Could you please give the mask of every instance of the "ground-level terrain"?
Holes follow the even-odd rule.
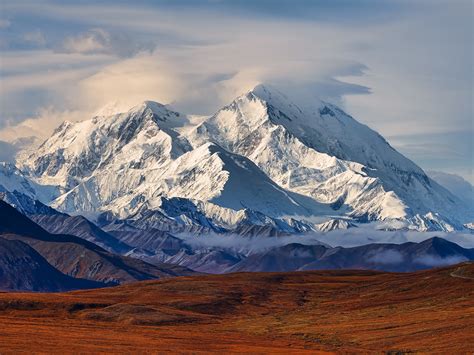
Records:
[[[314,352],[405,352],[470,353],[474,351],[474,263],[465,263],[452,267],[415,273],[386,273],[366,271],[320,271],[281,273],[245,273],[180,277],[171,279],[139,282],[116,287],[64,293],[0,293],[0,351],[82,352],[161,352],[258,352],[263,353]]]

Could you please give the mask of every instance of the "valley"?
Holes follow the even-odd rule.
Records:
[[[224,275],[188,276],[158,281],[144,281],[110,288],[49,294],[37,293],[0,293],[0,351],[27,352],[40,349],[46,353],[95,352],[105,351],[117,353],[177,351],[195,353],[223,352],[230,353],[343,353],[366,352],[409,353],[468,353],[474,350],[473,336],[474,322],[474,263],[465,263],[449,267],[414,273],[403,274],[366,271],[322,271],[279,273],[240,273]]]

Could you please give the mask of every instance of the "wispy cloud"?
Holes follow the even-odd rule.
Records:
[[[0,19],[0,29],[4,29],[10,27],[11,23],[9,20],[5,19]]]
[[[36,30],[31,32],[28,32],[23,35],[23,39],[27,42],[28,42],[39,47],[41,47],[45,46],[46,42],[46,40],[43,34],[40,30]]]
[[[415,262],[428,266],[433,267],[437,267],[442,266],[451,265],[463,262],[469,260],[465,257],[459,256],[453,256],[441,257],[433,255],[428,254],[424,254],[414,259],[414,263]]]
[[[155,46],[152,42],[145,43],[121,33],[111,33],[100,28],[95,28],[77,35],[67,37],[61,45],[60,50],[70,53],[95,54],[105,54],[116,55],[122,57],[130,57],[142,51],[152,51]]]
[[[455,128],[459,131],[472,132],[472,28],[472,2],[459,0],[447,7],[443,2],[363,1],[229,1],[138,1],[132,5],[127,2],[88,1],[61,3],[54,1],[5,1],[2,5],[4,20],[0,21],[0,43],[2,47],[0,128],[36,116],[41,108],[53,106],[58,110],[89,112],[109,101],[152,99],[173,104],[183,111],[206,114],[257,83],[264,81],[307,97],[316,96],[344,105],[349,112],[386,136],[404,136],[419,134],[418,144],[445,158],[439,161],[438,171],[450,161],[445,148],[449,143],[442,134]],[[405,144],[406,151],[423,164],[427,160],[419,154],[420,148]],[[430,145],[426,134],[440,134],[440,145]],[[450,171],[472,164],[464,155]]]
[[[399,252],[395,250],[383,250],[378,252],[374,252],[372,256],[369,257],[369,261],[372,262],[380,264],[398,264],[403,262],[404,260],[404,256]]]

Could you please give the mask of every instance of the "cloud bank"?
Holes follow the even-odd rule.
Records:
[[[459,172],[472,182],[472,132],[472,3],[468,0],[448,5],[442,2],[364,1],[357,2],[269,1],[248,2],[224,1],[189,1],[139,1],[131,5],[125,2],[84,1],[64,4],[56,1],[5,1],[0,22],[0,46],[2,50],[0,116],[0,139],[16,139],[20,133],[46,136],[61,117],[73,112],[71,120],[86,119],[103,105],[117,101],[130,106],[144,99],[156,100],[188,113],[210,114],[231,99],[261,82],[267,82],[307,100],[317,96],[343,106],[352,115],[380,132],[410,157],[432,169]],[[453,153],[445,150],[453,141],[462,142],[464,149],[457,149],[459,157],[453,162]],[[420,148],[429,147],[429,156],[419,154]],[[438,144],[431,143],[436,135]]]

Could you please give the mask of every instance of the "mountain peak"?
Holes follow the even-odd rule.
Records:
[[[65,120],[53,131],[53,135],[56,134],[61,133],[59,132],[65,131],[69,128],[75,124],[70,121],[66,120]]]
[[[306,112],[288,96],[283,93],[273,85],[265,84],[259,84],[248,92],[246,96],[260,100],[266,107],[268,114],[275,119],[284,119],[280,122],[288,122],[295,119],[301,123],[303,123],[311,116]]]
[[[125,115],[132,116],[136,116],[137,114],[145,118],[150,118],[154,120],[162,128],[173,128],[182,126],[188,123],[186,116],[172,110],[165,105],[151,100],[146,100],[130,109]]]
[[[90,120],[78,122],[54,135],[23,163],[38,183],[59,185],[66,192],[51,203],[65,211],[110,212],[125,217],[134,211],[143,202],[161,197],[179,197],[193,199],[236,210],[250,208],[269,216],[280,216],[283,210],[287,216],[325,215],[346,217],[362,221],[402,218],[424,228],[446,228],[435,221],[446,219],[449,223],[458,225],[454,210],[456,201],[446,192],[430,182],[421,169],[397,152],[378,134],[349,116],[336,106],[309,97],[299,97],[296,89],[286,95],[272,85],[259,84],[209,117],[196,121],[171,110],[165,105],[150,100],[144,101],[122,113],[106,116],[97,116]],[[430,211],[439,212],[439,216],[427,216]]]
[[[275,86],[270,84],[258,84],[253,89],[248,92],[258,98],[277,108],[284,108],[288,107],[293,110],[296,109],[301,116],[305,110],[304,115],[308,115],[312,112],[323,108],[326,106],[338,109],[336,106],[325,102],[310,93],[305,94],[304,99],[301,98],[298,91],[298,95],[294,95],[290,92],[285,91],[285,93]]]
[[[161,112],[166,107],[162,104],[154,101],[149,100],[145,100],[140,102],[133,104],[133,106],[128,103],[116,101],[112,101],[108,103],[96,111],[93,116],[96,117],[108,117],[129,112],[136,112],[143,111],[147,109],[157,113]]]
[[[280,97],[285,99],[288,100],[288,99],[285,95],[272,85],[262,83],[257,85],[252,89],[249,92],[262,99],[266,101],[271,99]]]
[[[146,110],[148,109],[155,113],[160,113],[164,110],[166,110],[166,106],[158,102],[149,100],[146,100],[131,108],[129,111]]]
[[[252,89],[245,94],[241,97],[254,98],[259,99],[267,104],[278,107],[281,106],[289,106],[293,105],[288,97],[272,85],[262,83],[257,85]]]

